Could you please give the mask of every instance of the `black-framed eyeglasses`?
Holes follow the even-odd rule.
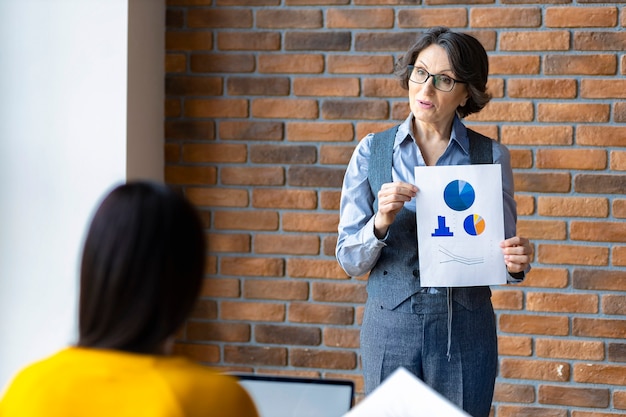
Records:
[[[458,80],[446,75],[440,74],[432,74],[420,67],[417,67],[413,65],[408,65],[407,67],[410,72],[409,81],[419,84],[423,84],[427,82],[429,78],[433,78],[433,86],[437,89],[444,92],[450,92],[454,87],[456,83],[466,84],[466,82]]]

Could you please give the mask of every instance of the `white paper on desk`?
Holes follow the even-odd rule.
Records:
[[[504,226],[501,167],[498,163],[481,165],[429,166],[415,168],[415,179],[418,190],[416,197],[416,209],[418,236],[418,244],[421,285],[425,287],[450,287],[506,284],[506,268],[499,243],[504,239]]]
[[[369,395],[342,417],[471,417],[465,412],[428,386],[404,368],[400,367]]]

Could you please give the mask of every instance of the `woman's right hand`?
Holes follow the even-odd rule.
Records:
[[[398,212],[403,208],[404,204],[412,199],[416,195],[418,188],[414,185],[403,182],[384,183],[378,193],[378,211],[375,216],[374,227],[374,232],[377,238],[382,239],[386,234],[389,227],[393,222]]]

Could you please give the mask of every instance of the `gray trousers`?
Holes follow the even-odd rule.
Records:
[[[361,332],[361,355],[366,393],[369,393],[397,368],[403,366],[445,397],[474,417],[489,417],[498,363],[497,341],[495,318],[491,301],[474,310],[469,310],[453,301],[449,310],[446,292],[436,294],[422,293],[415,294],[393,310],[386,310],[374,300],[367,300]],[[451,341],[449,358],[447,354],[449,335]],[[452,317],[450,330],[447,322]]]

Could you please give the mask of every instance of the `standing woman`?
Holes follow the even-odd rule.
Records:
[[[203,227],[194,207],[181,195],[161,184],[145,182],[135,182],[116,187],[104,199],[94,215],[84,245],[80,274],[79,335],[77,343],[25,368],[15,377],[0,402],[0,417],[59,417],[78,416],[101,417],[257,417],[256,408],[248,394],[235,379],[179,356],[171,355],[175,335],[192,310],[199,295],[203,279],[206,254]]]
[[[506,238],[500,245],[508,273],[508,282],[520,282],[529,269],[532,250],[528,239],[516,236],[516,209],[509,152],[504,146],[466,128],[460,119],[481,110],[491,98],[486,91],[488,72],[488,59],[484,47],[473,37],[439,26],[424,32],[395,66],[403,89],[407,89],[411,114],[396,128],[377,135],[369,134],[357,145],[345,174],[341,199],[339,231],[336,253],[339,264],[351,276],[369,275],[367,287],[368,295],[361,332],[361,354],[366,393],[370,392],[398,367],[403,366],[474,417],[487,417],[490,411],[497,369],[497,349],[496,326],[489,287],[425,288],[420,283],[414,196],[420,192],[414,184],[414,167],[429,165],[466,165],[479,160],[501,164]],[[483,144],[482,153],[473,150]]]

